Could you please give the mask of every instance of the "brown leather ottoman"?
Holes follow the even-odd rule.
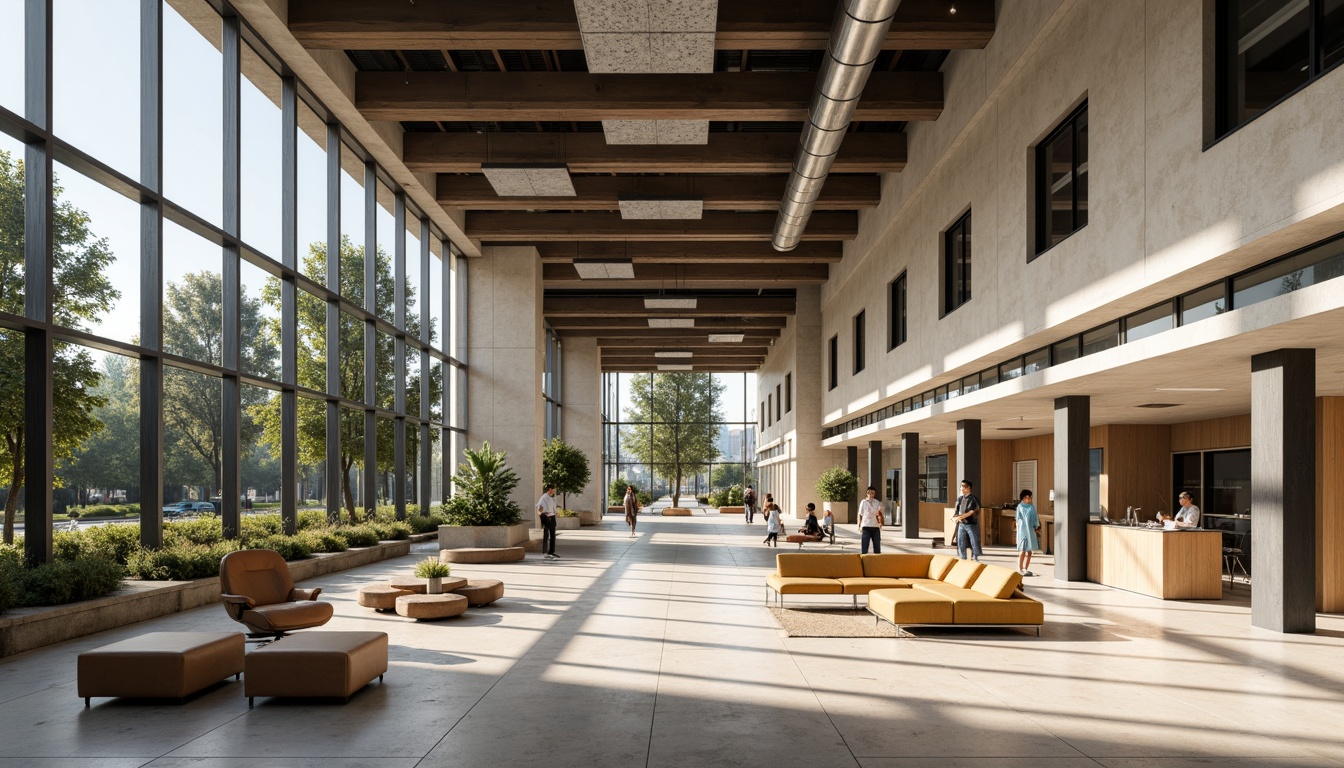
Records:
[[[390,586],[413,594],[427,594],[427,579],[415,577],[396,577],[388,581]],[[451,592],[468,582],[465,578],[448,576],[441,579],[442,592],[446,593]]]
[[[237,632],[154,632],[79,654],[77,661],[77,690],[88,708],[91,697],[176,698],[180,700],[231,675],[237,676],[244,668],[244,634]]]
[[[447,618],[459,615],[466,611],[469,604],[466,597],[456,594],[438,594],[434,595],[409,595],[396,598],[396,612],[401,616],[418,620]]]
[[[374,585],[360,588],[357,594],[357,602],[360,606],[372,608],[381,611],[395,609],[395,601],[397,597],[413,593],[410,590],[382,585]]]
[[[388,635],[381,632],[331,632],[308,631],[290,635],[256,649],[246,655],[244,691],[251,709],[255,697],[286,697],[343,698],[347,703],[351,695],[376,678],[381,680],[388,667]]]
[[[484,580],[469,580],[465,585],[454,590],[455,594],[466,597],[470,606],[481,606],[490,604],[501,598],[504,594],[504,584],[498,580],[482,579]]]
[[[525,549],[521,546],[500,548],[468,548],[444,549],[440,551],[440,561],[446,563],[497,563],[521,561],[525,559]]]

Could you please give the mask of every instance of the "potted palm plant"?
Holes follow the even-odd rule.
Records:
[[[417,578],[425,578],[427,583],[426,588],[427,594],[442,594],[442,579],[451,575],[451,564],[440,562],[437,558],[431,557],[417,563],[414,573]]]
[[[521,507],[510,496],[520,482],[518,476],[508,465],[506,452],[492,450],[488,442],[484,442],[479,450],[464,449],[464,461],[453,478],[455,494],[442,506],[448,523],[439,527],[440,548],[447,549],[474,547],[498,548],[515,546],[528,540],[528,524],[521,521]]]
[[[824,507],[833,514],[837,522],[854,522],[849,517],[848,501],[857,493],[857,476],[842,467],[836,466],[828,469],[819,476],[815,485],[815,490],[824,503]]]

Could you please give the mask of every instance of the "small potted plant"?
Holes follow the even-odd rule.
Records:
[[[849,517],[848,502],[857,492],[857,477],[843,467],[835,466],[823,472],[816,481],[815,490],[824,503],[825,509],[831,511],[837,522],[853,522]]]
[[[451,564],[441,562],[436,558],[430,557],[418,563],[414,572],[416,577],[427,579],[427,585],[426,590],[427,594],[442,594],[442,579],[451,575]]]

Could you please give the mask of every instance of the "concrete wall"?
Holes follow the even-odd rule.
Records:
[[[945,65],[947,107],[937,122],[909,124],[910,163],[903,173],[885,175],[881,205],[860,217],[860,231],[822,289],[822,341],[839,333],[839,387],[823,394],[823,418],[828,424],[1149,305],[1153,299],[1182,292],[1344,229],[1344,78],[1344,72],[1334,71],[1205,150],[1205,42],[1212,3],[1132,0],[1041,2],[1002,4],[994,37],[984,51],[954,51]],[[1033,147],[1085,98],[1090,108],[1089,224],[1031,262]],[[969,208],[974,225],[972,300],[940,320],[941,233]],[[909,341],[891,352],[886,349],[887,284],[903,271],[908,273]],[[867,370],[852,375],[852,316],[861,306],[868,309]]]
[[[602,511],[605,505],[601,480],[602,445],[601,390],[600,357],[595,338],[565,338],[563,342],[562,403],[562,438],[587,456],[591,475],[589,485],[582,494],[570,494],[567,500],[568,508],[577,510]]]
[[[541,450],[544,433],[544,413],[541,392],[544,358],[541,267],[536,249],[530,246],[484,247],[483,257],[472,261],[469,272],[468,327],[469,374],[468,381],[468,446],[474,450],[487,440],[495,450],[507,450],[509,464],[521,479],[513,498],[523,509],[523,519],[531,521],[535,515],[534,504],[541,493]]]

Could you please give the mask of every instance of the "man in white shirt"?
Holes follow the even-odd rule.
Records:
[[[875,487],[868,487],[866,491],[866,497],[858,503],[858,519],[861,531],[861,554],[867,554],[871,541],[874,554],[881,554],[881,528],[884,523],[882,504],[877,500]]]
[[[559,559],[555,552],[556,526],[556,503],[554,499],[556,488],[552,483],[545,486],[544,492],[538,501],[536,507],[543,529],[542,547],[544,558],[550,560]]]

